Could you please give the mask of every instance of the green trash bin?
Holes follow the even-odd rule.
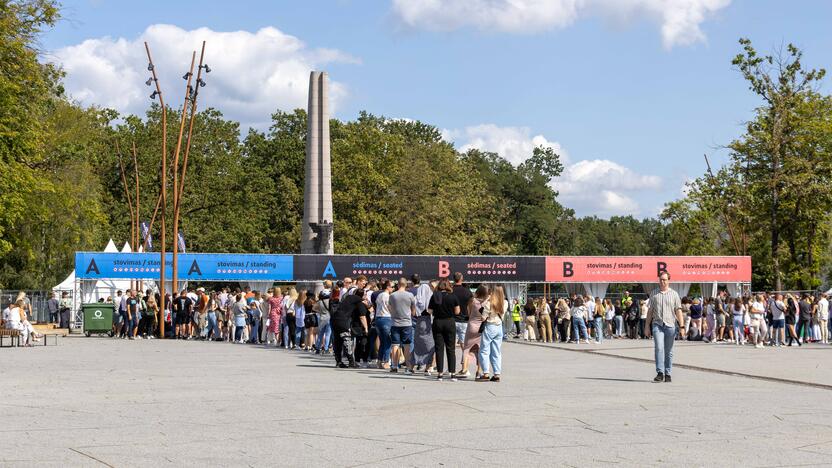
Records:
[[[103,303],[90,303],[88,304],[82,304],[83,320],[83,328],[86,336],[93,334],[109,334],[112,330],[114,308],[113,304]]]

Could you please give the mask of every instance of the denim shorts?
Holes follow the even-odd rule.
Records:
[[[391,339],[393,345],[405,345],[413,343],[413,326],[406,326],[402,327],[392,326],[391,329]]]
[[[780,329],[785,328],[785,319],[780,319],[778,320],[772,320],[771,325],[773,329]]]

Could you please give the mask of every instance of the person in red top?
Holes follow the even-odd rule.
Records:
[[[281,318],[283,313],[282,306],[283,298],[281,288],[269,289],[267,302],[269,307],[269,324],[267,328],[267,345],[274,341],[275,345],[278,346],[280,342],[279,337]]]

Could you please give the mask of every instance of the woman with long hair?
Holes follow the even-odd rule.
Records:
[[[551,311],[549,305],[544,297],[540,297],[536,308],[537,314],[537,320],[540,330],[540,341],[548,343],[552,343],[552,328]]]
[[[524,329],[523,336],[525,341],[536,341],[536,312],[533,300],[527,296],[523,309],[524,321],[523,319]]]
[[[295,337],[294,335],[295,345],[292,349],[303,346],[304,339],[305,311],[306,313],[305,304],[307,296],[307,291],[301,290],[298,294],[293,303],[292,306],[294,314],[295,324]]]
[[[489,295],[489,288],[485,285],[480,285],[477,289],[467,308],[467,313],[469,320],[467,325],[465,338],[463,346],[463,369],[456,375],[461,378],[466,378],[470,376],[468,370],[471,363],[477,364],[477,371],[475,375],[478,378],[481,374],[482,363],[477,362],[481,347],[481,338],[480,329],[483,319],[480,311]]]
[[[793,342],[796,341],[798,346],[802,346],[795,329],[798,306],[797,299],[792,294],[788,293],[786,295],[786,306],[785,323],[788,334],[788,346],[793,346]]]
[[[569,338],[571,328],[570,311],[569,307],[565,298],[560,298],[556,304],[557,316],[557,328],[560,342],[567,342]]]
[[[284,301],[287,305],[284,310],[286,328],[285,333],[286,338],[284,341],[286,349],[296,349],[296,327],[297,323],[296,318],[296,310],[295,306],[299,296],[297,290],[293,287],[291,287]]]
[[[432,331],[435,343],[435,352],[438,382],[442,380],[445,367],[445,363],[443,358],[447,357],[447,365],[452,381],[455,381],[455,334],[456,329],[454,317],[460,314],[460,306],[458,300],[454,294],[450,282],[446,279],[441,279],[429,302],[427,310],[433,317]]]
[[[279,332],[283,309],[282,308],[282,291],[280,287],[272,289],[269,293],[268,303],[269,311],[268,318],[269,322],[267,327],[267,344],[275,343],[276,346],[279,346]]]
[[[605,333],[606,337],[613,338],[614,334],[614,327],[615,307],[613,304],[612,299],[606,298],[604,300],[605,318],[604,316]]]
[[[319,322],[319,317],[315,308],[317,301],[313,290],[309,290],[306,294],[304,304],[305,318],[304,316],[305,339],[303,350],[314,351],[316,341]]]
[[[751,303],[749,312],[750,316],[750,325],[749,327],[753,343],[756,348],[763,348],[763,343],[764,335],[761,333],[764,325],[765,307],[763,301],[762,295],[757,294]]]
[[[743,320],[746,310],[741,297],[734,298],[733,304],[730,309],[733,319],[733,331],[734,343],[737,345],[741,345],[745,341]]]
[[[482,306],[478,314],[485,323],[481,339],[479,357],[482,373],[477,381],[486,381],[499,382],[501,378],[501,348],[503,340],[503,318],[506,312],[506,305],[503,287],[498,285],[493,290],[489,296],[481,302]]]
[[[595,335],[595,342],[599,344],[603,342],[604,336],[604,325],[606,314],[606,310],[600,297],[595,297],[595,307],[593,321],[594,319],[596,332]]]
[[[588,310],[584,303],[583,297],[578,296],[574,301],[571,311],[572,329],[572,335],[575,343],[579,343],[582,336],[586,344],[589,344],[588,334],[587,333],[586,320],[588,317]]]

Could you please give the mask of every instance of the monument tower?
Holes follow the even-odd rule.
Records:
[[[333,226],[331,180],[330,139],[327,79],[327,72],[312,71],[310,75],[308,107],[308,122],[306,148],[304,199],[301,239],[301,254],[330,254],[334,253],[332,230]]]

